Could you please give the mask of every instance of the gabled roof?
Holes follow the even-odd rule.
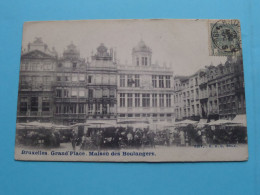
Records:
[[[43,52],[39,50],[32,50],[34,51],[30,51],[23,54],[21,56],[22,59],[27,58],[55,58],[55,56],[51,54]]]

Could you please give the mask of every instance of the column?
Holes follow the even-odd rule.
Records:
[[[110,111],[110,106],[111,105],[107,104],[107,114],[108,114],[112,113]]]
[[[93,108],[92,115],[95,115],[96,109],[96,105],[97,104],[93,103]]]
[[[166,76],[163,76],[164,89],[165,87],[166,89]]]
[[[41,116],[42,114],[42,97],[38,97],[38,111],[37,116]]]
[[[140,93],[140,107],[142,107],[142,93]]]

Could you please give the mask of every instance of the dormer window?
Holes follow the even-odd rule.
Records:
[[[142,65],[145,65],[146,67],[147,63],[147,57],[142,57]]]

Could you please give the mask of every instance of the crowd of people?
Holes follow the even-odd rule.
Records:
[[[92,129],[92,131],[85,133],[80,137],[75,131],[72,131],[71,140],[72,146],[74,150],[78,145],[82,150],[91,149],[113,149],[130,148],[134,148],[149,147],[153,148],[157,145],[170,145],[170,131],[166,130],[162,132],[156,132],[147,128],[142,129],[140,128],[135,129],[131,128],[112,128],[108,129]]]

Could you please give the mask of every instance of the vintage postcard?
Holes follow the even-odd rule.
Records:
[[[24,22],[20,69],[16,131],[15,159],[29,161],[100,161],[123,162],[161,162],[194,161],[246,161],[248,156],[246,110],[240,24],[239,20],[185,20],[163,19],[149,19],[145,20],[100,20]]]

